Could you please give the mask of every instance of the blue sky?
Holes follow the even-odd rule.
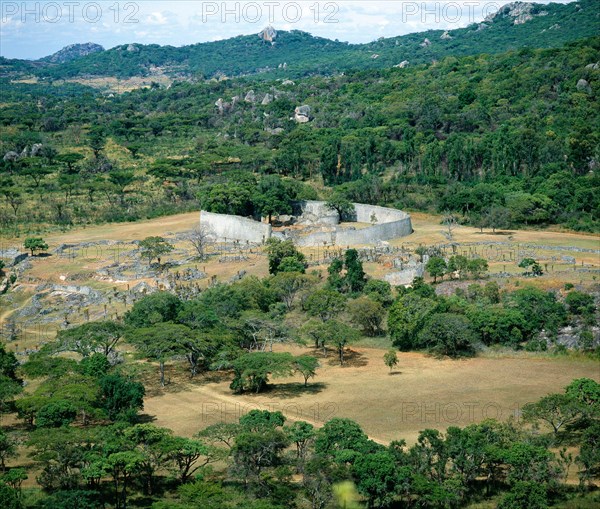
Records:
[[[323,37],[356,43],[430,29],[452,29],[481,21],[486,14],[494,12],[508,1],[466,0],[443,1],[377,0],[298,0],[294,1],[278,0],[223,1],[187,0],[89,1],[81,0],[28,1],[1,0],[0,5],[0,55],[10,58],[39,58],[50,54],[69,44],[88,42],[95,42],[107,48],[130,42],[178,46],[227,38],[242,34],[256,33],[269,24],[280,30],[300,29]],[[558,0],[559,4],[570,0]]]

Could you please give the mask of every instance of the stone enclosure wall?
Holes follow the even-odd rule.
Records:
[[[259,244],[263,243],[271,237],[272,231],[271,225],[263,223],[250,219],[238,216],[223,214],[218,214],[205,211],[200,211],[200,224],[208,227],[211,232],[219,240],[235,240],[246,241]]]
[[[218,214],[202,211],[200,217],[201,224],[211,229],[219,240],[227,239],[263,243],[273,235],[281,239],[292,238],[297,245],[306,247],[326,244],[332,246],[367,245],[406,236],[413,232],[410,215],[400,210],[356,203],[354,205],[355,209],[353,221],[371,224],[367,227],[358,229],[350,226],[339,226],[339,214],[325,206],[325,202],[315,201],[305,201],[294,204],[294,211],[298,216],[296,224],[308,226],[307,231],[291,229],[273,233],[271,225],[241,217],[223,214]]]

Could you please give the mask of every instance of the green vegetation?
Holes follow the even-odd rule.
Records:
[[[597,287],[571,284],[549,292],[540,263],[530,254],[518,254],[519,277],[501,285],[488,278],[488,260],[421,244],[415,250],[433,283],[420,278],[397,288],[365,274],[373,258],[355,248],[337,252],[324,272],[290,240],[270,239],[256,256],[268,257],[267,277],[238,274],[229,284],[197,285],[192,293],[153,291],[91,320],[72,326],[67,318],[78,304],[65,300],[65,321],[53,340],[19,348],[14,322],[0,351],[0,500],[7,509],[81,509],[147,507],[155,509],[455,508],[484,503],[506,509],[593,506],[600,477],[600,383],[589,378],[576,378],[560,393],[546,395],[523,406],[520,420],[486,420],[440,430],[422,428],[412,446],[401,440],[386,444],[371,439],[355,421],[340,417],[286,420],[287,412],[255,409],[206,427],[205,414],[185,438],[142,415],[146,397],[195,386],[206,397],[214,380],[226,380],[232,392],[218,395],[219,402],[294,399],[316,394],[338,379],[319,380],[320,366],[331,366],[336,377],[361,369],[366,342],[384,347],[382,374],[402,363],[397,351],[421,351],[454,366],[453,359],[509,349],[597,357]],[[0,60],[3,96],[0,108],[0,230],[22,240],[32,256],[49,248],[39,233],[48,227],[135,220],[199,209],[248,217],[278,225],[293,211],[293,201],[320,198],[345,221],[354,219],[354,201],[443,214],[441,229],[450,243],[457,223],[496,230],[555,225],[588,232],[600,231],[598,68],[600,45],[595,0],[563,5],[533,6],[533,19],[519,25],[501,13],[485,27],[475,25],[449,32],[433,31],[356,45],[314,37],[298,31],[280,32],[274,45],[253,36],[179,48],[144,45],[121,46],[62,64]],[[113,96],[65,78],[149,76],[151,65],[176,78],[168,87],[157,84]],[[167,274],[173,265],[162,261],[176,246],[156,234],[139,242],[138,251],[150,268]],[[198,230],[189,239],[199,260],[211,262],[210,232]],[[18,277],[24,288],[7,296],[36,304],[26,290],[38,280],[21,278],[18,266],[7,279],[9,287]],[[291,117],[298,105],[310,106],[310,122],[297,124]],[[384,376],[384,389],[405,378]],[[46,262],[38,257],[30,262],[37,272]],[[577,467],[578,488],[567,483]],[[409,59],[409,68],[393,67]]]
[[[95,91],[54,93],[67,85],[9,84],[0,114],[1,152],[20,154],[40,142],[43,147],[27,158],[12,157],[0,162],[2,229],[25,224],[73,224],[130,220],[199,209],[273,219],[273,215],[289,213],[289,200],[317,197],[321,181],[334,188],[321,196],[347,216],[349,202],[358,201],[410,209],[453,213],[459,221],[484,228],[535,227],[558,223],[577,230],[598,231],[598,179],[595,167],[599,130],[593,65],[598,59],[598,37],[547,50],[526,49],[504,54],[446,58],[412,68],[346,72],[343,76],[305,78],[300,86],[289,87],[268,105],[240,101],[221,113],[214,103],[220,98],[243,97],[252,88],[256,94],[270,93],[280,82],[251,82],[245,78],[216,82],[174,83],[171,87],[137,90],[106,99]],[[310,104],[314,121],[298,125],[289,119],[296,105]],[[47,119],[57,119],[58,130],[47,130]],[[577,86],[579,79],[591,83],[591,92]],[[41,110],[27,107],[44,98]]]

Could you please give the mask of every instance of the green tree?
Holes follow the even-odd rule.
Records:
[[[362,263],[360,260],[358,252],[356,249],[349,249],[345,251],[344,264],[346,270],[346,274],[344,278],[346,285],[350,292],[361,292],[366,284],[366,277]]]
[[[161,262],[161,257],[173,251],[174,247],[162,237],[156,236],[150,236],[139,242],[139,247],[141,256],[147,258],[150,266],[153,259],[157,258],[159,266]]]
[[[369,447],[369,441],[367,436],[361,428],[356,422],[346,418],[333,418],[324,424],[324,426],[318,430],[315,442],[315,452],[318,454],[323,454],[335,457],[344,451],[366,451]]]
[[[31,251],[31,255],[34,256],[35,251],[44,251],[48,249],[48,245],[42,238],[38,237],[31,237],[25,239],[24,244],[25,249],[29,249]]]
[[[311,283],[311,279],[299,272],[287,271],[284,270],[278,273],[269,280],[269,286],[273,289],[280,300],[284,302],[288,310],[291,310],[297,295],[302,291],[308,288]]]
[[[90,322],[79,326],[57,332],[57,344],[53,346],[53,350],[57,352],[69,351],[77,353],[84,357],[88,357],[94,353],[101,353],[107,357],[113,352],[118,342],[123,336],[125,330],[124,326],[116,322],[110,321],[100,321],[96,322]]]
[[[595,312],[596,308],[593,296],[586,293],[573,290],[567,294],[565,301],[571,314],[589,316]]]
[[[36,417],[36,426],[40,428],[54,427],[52,428],[67,426],[73,422],[77,415],[77,409],[73,404],[67,401],[58,400],[56,401],[47,403],[38,410]]]
[[[355,211],[355,207],[353,203],[349,200],[340,192],[334,191],[329,199],[326,203],[326,207],[337,212],[340,218],[340,221],[346,221],[350,220]]]
[[[436,256],[431,256],[426,265],[425,268],[430,275],[430,276],[434,278],[434,283],[437,282],[437,278],[440,277],[443,279],[444,274],[446,274],[447,268],[446,262],[443,258]]]
[[[394,345],[401,350],[408,350],[417,347],[417,335],[423,327],[426,321],[435,311],[438,307],[437,301],[430,298],[423,298],[413,291],[398,298],[391,307],[388,317],[388,329]]]
[[[165,323],[158,323],[150,327],[130,330],[127,334],[128,341],[137,348],[141,355],[150,360],[157,361],[159,365],[160,383],[163,388],[165,385],[165,363],[170,359],[178,355],[185,355],[186,349],[181,339],[191,336],[191,330],[186,326],[181,324]]]
[[[18,360],[13,352],[7,352],[4,346],[0,344],[0,414],[6,411],[9,404],[15,396],[23,390],[21,379],[17,376],[16,371],[18,364]]]
[[[381,331],[385,313],[384,309],[381,303],[373,300],[369,297],[363,296],[356,299],[349,301],[347,306],[351,319],[352,323],[362,328],[363,332],[369,336],[377,336]]]
[[[488,262],[482,258],[475,258],[468,261],[467,270],[470,275],[473,279],[479,279],[484,276],[488,269]]]
[[[592,484],[594,479],[600,478],[600,423],[596,421],[591,424],[583,433],[579,454],[576,459],[577,463],[581,466],[579,473],[580,482],[582,486],[586,483]]]
[[[176,321],[182,308],[182,303],[178,297],[168,292],[156,292],[144,297],[135,303],[133,307],[125,315],[125,324],[130,327],[135,328],[148,327],[161,322],[172,322]]]
[[[532,422],[537,422],[542,421],[546,423],[551,427],[555,437],[557,436],[561,428],[565,427],[577,421],[582,414],[581,404],[575,399],[567,394],[550,394],[533,403],[529,403],[523,406],[522,412],[524,420]]]
[[[66,172],[70,174],[78,173],[77,172],[75,165],[84,159],[84,155],[77,153],[67,153],[58,155],[55,159],[59,163],[66,165]]]
[[[422,347],[428,348],[432,352],[438,355],[446,355],[452,357],[457,357],[463,355],[469,355],[473,353],[476,336],[472,328],[471,322],[465,316],[449,313],[440,313],[431,315],[418,335],[418,344]]]
[[[539,276],[543,275],[543,271],[541,267],[534,259],[530,258],[524,258],[519,264],[518,266],[527,270],[524,273],[525,276]]]
[[[0,468],[4,474],[6,471],[6,461],[9,459],[17,456],[17,448],[18,442],[15,437],[11,434],[7,433],[4,429],[0,429]]]
[[[319,366],[318,360],[314,357],[305,355],[301,355],[294,358],[294,369],[302,374],[304,381],[304,385],[307,386],[308,380],[310,378],[314,378],[316,375],[316,371]]]
[[[297,421],[289,426],[283,427],[290,441],[296,445],[296,456],[299,461],[304,461],[307,454],[309,445],[314,439],[316,435],[316,432],[313,425],[304,421]]]
[[[282,240],[275,238],[271,238],[267,241],[265,250],[267,252],[269,264],[269,274],[276,274],[281,270],[280,266],[285,258],[290,258],[294,259],[304,266],[305,262],[305,256],[297,250],[292,240]],[[286,264],[287,268],[290,268],[291,263],[287,259]],[[293,268],[297,268],[297,265],[293,265]],[[303,270],[299,272],[305,272]]]
[[[390,369],[390,373],[391,373],[393,369],[398,363],[398,359],[396,350],[389,350],[389,351],[385,353],[383,359],[386,366]]]
[[[129,419],[135,415],[139,409],[143,409],[143,399],[145,395],[145,389],[143,384],[131,380],[119,374],[111,374],[102,378],[99,382],[101,391],[100,396],[100,405],[106,412],[109,418],[114,421],[121,419]]]
[[[281,376],[288,376],[293,373],[294,365],[294,359],[292,355],[288,353],[255,352],[242,355],[233,361],[232,365],[234,372],[234,379],[229,387],[236,393],[240,393],[246,391],[252,391],[258,393],[266,387],[269,375],[276,377]]]
[[[386,308],[390,306],[393,302],[393,298],[391,286],[389,282],[376,279],[369,279],[363,289],[363,293],[373,300],[379,302]]]
[[[338,292],[325,289],[313,291],[308,297],[305,302],[305,309],[309,315],[318,317],[325,322],[340,314],[346,307],[346,298]]]
[[[382,508],[389,507],[396,498],[399,481],[398,469],[393,457],[388,451],[381,451],[373,454],[367,454],[358,456],[356,461],[353,466],[353,472],[356,479],[358,491],[367,498],[368,507],[373,508]]]
[[[505,495],[498,504],[498,509],[520,509],[524,508],[533,509],[547,509],[549,506],[547,496],[547,491],[546,487],[534,482],[517,482],[511,488],[508,494]]]

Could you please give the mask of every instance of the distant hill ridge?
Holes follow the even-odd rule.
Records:
[[[25,73],[56,79],[86,76],[113,76],[121,78],[162,74],[173,76],[206,78],[227,76],[260,75],[291,77],[319,74],[327,74],[358,69],[371,69],[427,63],[449,56],[460,56],[487,53],[498,53],[526,47],[536,48],[559,47],[568,42],[600,34],[600,12],[597,8],[598,0],[582,0],[567,4],[540,4],[517,2],[507,4],[481,22],[463,28],[451,30],[433,30],[377,40],[366,44],[351,44],[319,37],[300,31],[277,31],[270,26],[257,34],[179,47],[136,44],[125,44],[103,51],[102,47],[91,43],[69,46],[58,52],[37,62],[0,59],[0,73],[7,75]]]

